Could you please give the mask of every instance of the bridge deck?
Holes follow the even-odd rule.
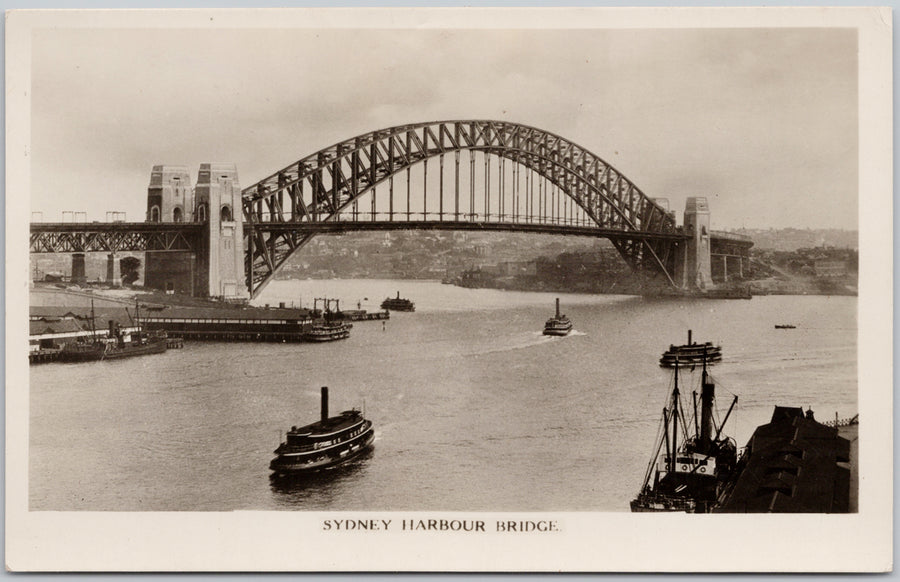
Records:
[[[245,223],[244,228],[274,233],[280,232],[317,233],[341,233],[357,231],[435,230],[498,231],[596,237],[631,239],[649,238],[675,240],[682,240],[687,237],[680,232],[672,233],[644,232],[624,232],[620,230],[604,229],[595,226],[565,225],[535,222],[531,223],[521,223],[481,221],[444,221],[422,220],[405,220],[401,218],[392,222],[384,221],[355,221],[283,222]]]

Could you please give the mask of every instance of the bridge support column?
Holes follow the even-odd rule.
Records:
[[[148,208],[147,221],[152,222],[190,222],[206,224],[205,232],[195,246],[196,252],[176,251],[148,251],[145,256],[144,285],[169,292],[234,301],[244,301],[250,299],[244,273],[243,218],[241,192],[234,164],[219,164],[203,163],[200,167],[196,188],[191,189],[189,176],[184,166],[153,166],[148,193]]]
[[[197,296],[203,296],[197,282],[198,262],[195,253],[184,251],[176,252],[147,252],[145,256],[144,279],[144,286],[169,292]]]
[[[208,236],[205,257],[201,257],[199,262],[201,283],[207,295],[229,301],[249,301],[249,291],[245,280],[244,263],[243,206],[237,171],[234,164],[204,163],[200,167],[195,193],[198,208],[208,209]]]
[[[108,285],[117,286],[121,285],[121,278],[117,274],[115,254],[110,252],[107,256],[107,262],[106,281]]]
[[[72,270],[70,279],[72,283],[79,284],[86,283],[85,253],[72,253]]]
[[[176,165],[154,165],[152,169],[148,189],[147,222],[189,222],[204,220],[195,215],[193,195],[190,176],[186,166]],[[196,270],[196,258],[194,253],[182,251],[147,251],[145,255],[144,268],[144,286],[169,292],[194,295],[198,293]]]
[[[676,272],[676,283],[688,291],[702,291],[713,286],[712,278],[710,238],[710,222],[707,201],[705,197],[689,197],[686,202],[684,214],[684,233],[690,237],[679,248],[678,264],[679,268]]]

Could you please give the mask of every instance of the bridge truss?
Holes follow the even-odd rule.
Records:
[[[120,252],[155,251],[199,251],[202,247],[201,235],[207,226],[203,224],[187,223],[122,223],[31,223],[30,232],[30,253]]]
[[[243,190],[248,288],[255,297],[288,258],[316,234],[326,232],[381,229],[505,230],[608,237],[633,269],[664,275],[673,286],[676,249],[685,237],[676,226],[674,217],[613,167],[584,148],[561,137],[533,127],[501,121],[469,120],[405,125],[374,131],[336,144],[304,158]]]

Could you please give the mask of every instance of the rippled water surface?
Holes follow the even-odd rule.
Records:
[[[856,297],[769,296],[745,301],[649,300],[625,296],[559,295],[576,331],[564,339],[541,336],[542,323],[553,311],[554,294],[461,289],[432,282],[388,281],[275,281],[266,290],[260,302],[310,305],[314,297],[340,297],[342,307],[375,310],[382,299],[397,292],[417,302],[416,313],[393,313],[389,321],[357,322],[348,340],[326,344],[187,343],[183,349],[123,361],[33,366],[30,371],[30,505],[32,510],[232,510],[236,509],[359,510],[627,511],[649,459],[672,375],[656,364],[668,344],[685,342],[688,328],[697,340],[721,343],[725,360],[713,369],[722,415],[736,393],[740,399],[726,430],[742,446],[757,425],[768,421],[774,405],[812,407],[820,419],[857,413],[856,346]],[[317,419],[320,385],[330,387],[332,412],[363,405],[376,426],[376,448],[365,457],[306,483],[271,484],[267,465],[285,429]],[[795,330],[775,330],[775,323],[795,323]]]

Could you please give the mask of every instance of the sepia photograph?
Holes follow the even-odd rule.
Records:
[[[7,406],[6,567],[14,571],[722,571],[866,572],[892,569],[892,259],[891,10],[847,8],[522,8],[351,8],[17,11],[7,12]]]

